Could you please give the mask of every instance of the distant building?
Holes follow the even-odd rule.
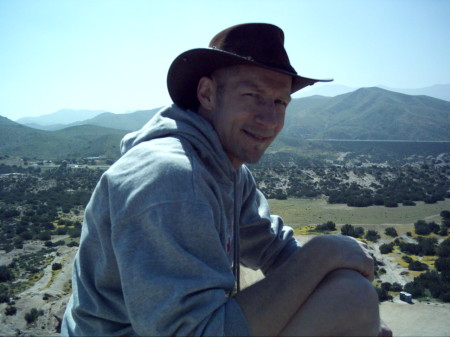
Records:
[[[401,300],[408,303],[412,303],[412,295],[409,293],[403,291],[401,292],[400,293],[400,300]]]

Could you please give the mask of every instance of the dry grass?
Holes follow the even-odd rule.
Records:
[[[394,208],[389,208],[382,206],[373,206],[361,208],[337,204],[330,205],[323,199],[293,199],[281,200],[270,199],[269,202],[272,214],[277,214],[281,215],[287,224],[304,226],[314,224],[320,224],[330,220],[337,224],[370,225],[387,225],[391,224],[411,226],[416,221],[422,219],[429,221],[433,220],[440,224],[440,211],[450,209],[450,199],[433,204],[426,204],[418,201],[416,206],[401,206]],[[396,227],[398,232],[400,228]]]

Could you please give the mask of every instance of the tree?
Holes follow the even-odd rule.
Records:
[[[414,297],[419,297],[423,296],[425,289],[423,285],[418,282],[419,281],[414,280],[413,282],[406,283],[403,290],[409,293]]]
[[[431,230],[427,223],[423,220],[419,220],[414,223],[415,231],[415,233],[419,235],[427,235],[431,233]]]
[[[450,271],[450,257],[439,257],[435,262],[435,268],[439,271]]]

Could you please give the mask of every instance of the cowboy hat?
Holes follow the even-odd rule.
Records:
[[[170,66],[167,79],[168,90],[173,102],[182,108],[194,110],[198,109],[197,86],[201,77],[210,75],[214,71],[223,67],[245,64],[254,65],[292,76],[292,93],[317,82],[327,82],[333,80],[319,80],[300,76],[291,65],[284,47],[284,33],[280,28],[272,24],[258,23],[252,23],[233,26],[224,30],[216,35],[211,41],[208,48],[191,49],[179,55]]]

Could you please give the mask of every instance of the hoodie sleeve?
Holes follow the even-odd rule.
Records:
[[[292,228],[285,226],[282,218],[276,215],[271,215],[268,203],[262,193],[256,188],[256,184],[253,177],[248,169],[244,168],[244,177],[246,181],[244,185],[244,197],[240,222],[240,244],[241,260],[242,264],[254,270],[260,269],[267,275],[288,259],[300,246],[293,236],[293,232]]]

